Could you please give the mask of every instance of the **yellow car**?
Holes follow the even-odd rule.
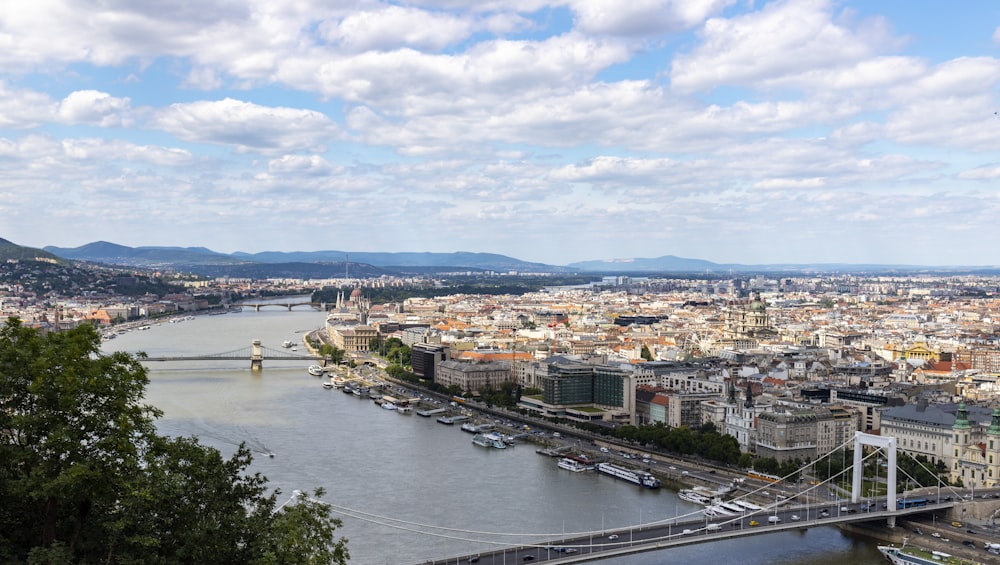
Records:
[[[962,523],[957,521],[953,521],[952,523],[951,521],[951,526],[958,528],[958,527],[962,527]]]
[[[751,520],[749,523],[749,526],[753,527],[754,526],[759,526],[759,522],[755,520]]]

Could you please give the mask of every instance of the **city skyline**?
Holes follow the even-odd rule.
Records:
[[[129,246],[205,247],[222,253],[343,249],[361,252],[483,252],[554,265],[600,259],[686,257],[721,263],[863,263],[929,265],[999,265],[998,249],[1000,112],[1000,6],[977,1],[952,11],[930,2],[647,0],[623,4],[605,0],[566,0],[359,2],[185,1],[168,6],[53,0],[0,7],[0,213],[4,218],[3,238],[28,247],[75,247],[101,240]]]

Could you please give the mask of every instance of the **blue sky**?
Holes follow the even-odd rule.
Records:
[[[558,265],[585,260],[675,255],[721,262],[829,262],[958,265],[1000,265],[1000,99],[1000,4],[982,1],[948,7],[932,1],[546,0],[469,1],[177,0],[172,2],[36,0],[0,4],[0,237],[22,245],[72,247],[100,240],[133,246],[204,246],[221,252],[279,250],[489,252]]]

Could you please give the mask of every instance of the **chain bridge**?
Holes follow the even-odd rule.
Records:
[[[284,349],[276,349],[263,346],[259,340],[253,340],[249,346],[234,350],[224,352],[196,355],[174,356],[148,356],[139,360],[153,362],[182,361],[219,361],[250,360],[252,370],[262,370],[264,359],[273,360],[312,361],[321,361],[323,366],[329,360],[323,356],[312,354],[302,354]]]

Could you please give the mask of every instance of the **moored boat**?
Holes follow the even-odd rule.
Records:
[[[600,472],[632,483],[645,488],[655,489],[661,486],[660,480],[647,472],[628,469],[609,463],[599,463],[596,469]]]
[[[984,565],[982,562],[970,559],[958,558],[946,552],[925,550],[920,548],[906,546],[904,541],[903,547],[883,546],[878,546],[878,550],[894,565]]]
[[[594,471],[594,465],[585,463],[571,458],[560,458],[557,464],[559,468],[560,468],[574,472]]]
[[[317,365],[310,365],[307,370],[310,375],[317,376],[323,376],[324,370],[321,366]]]
[[[697,504],[708,505],[712,503],[711,499],[705,495],[692,489],[681,489],[678,493],[678,497],[683,500]]]
[[[490,447],[500,449],[505,449],[507,446],[502,437],[498,434],[490,432],[485,433],[480,433],[475,435],[472,440],[473,444],[485,447]]]

